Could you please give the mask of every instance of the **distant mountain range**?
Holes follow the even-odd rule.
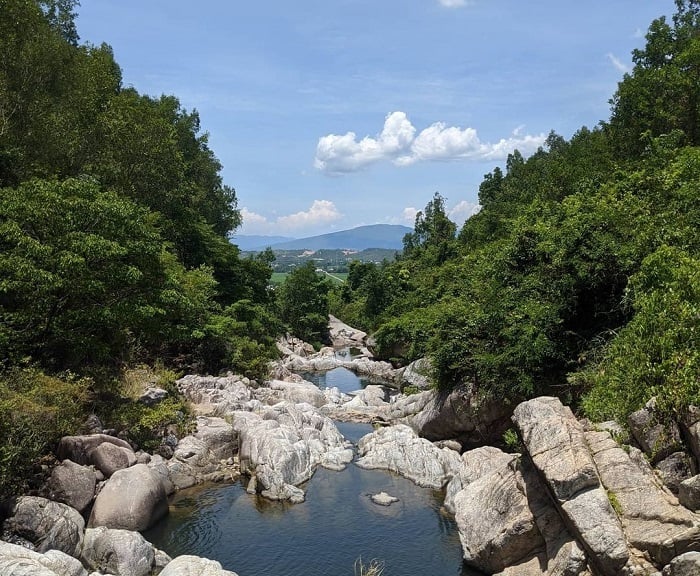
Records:
[[[330,233],[306,238],[294,239],[276,236],[252,236],[240,235],[233,237],[231,241],[243,251],[258,251],[263,250],[269,246],[274,250],[310,250],[335,249],[364,250],[370,248],[381,248],[397,250],[402,249],[404,235],[413,231],[412,228],[399,225],[392,225],[378,224],[358,227],[348,230]]]

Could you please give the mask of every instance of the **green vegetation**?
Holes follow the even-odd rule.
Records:
[[[404,239],[404,252],[393,261],[344,261],[348,275],[342,284],[317,273],[314,260],[296,266],[273,292],[270,288],[274,255],[270,250],[245,257],[228,240],[241,222],[234,190],[223,184],[218,164],[196,112],[184,110],[175,96],[148,97],[122,85],[120,70],[109,46],[80,45],[74,21],[77,0],[0,0],[0,483],[0,497],[19,488],[35,460],[63,434],[76,431],[85,415],[93,409],[109,424],[130,430],[136,442],[152,448],[167,425],[188,429],[187,408],[176,395],[156,409],[134,403],[131,366],[160,364],[165,385],[180,371],[217,372],[230,369],[254,378],[261,378],[275,352],[274,337],[286,330],[317,345],[324,341],[328,311],[374,334],[379,355],[398,364],[430,356],[435,384],[445,390],[469,380],[481,394],[513,401],[544,393],[558,395],[595,419],[616,418],[621,422],[653,394],[666,417],[677,416],[690,403],[700,404],[700,21],[700,0],[679,0],[671,22],[662,17],[650,25],[645,49],[633,52],[634,70],[625,75],[611,101],[611,118],[593,129],[583,127],[568,140],[552,132],[541,149],[526,160],[517,150],[485,177],[478,192],[482,210],[458,230],[447,216],[443,197],[436,193]]]
[[[448,389],[460,382],[472,381],[481,393],[513,401],[541,394],[553,394],[579,406],[593,419],[624,418],[654,395],[668,416],[678,415],[689,403],[700,403],[699,321],[700,285],[700,106],[700,1],[676,0],[677,12],[669,23],[662,17],[650,25],[645,49],[634,51],[635,70],[625,75],[611,101],[611,118],[593,130],[583,127],[568,140],[552,132],[543,147],[526,160],[516,151],[509,156],[504,170],[497,168],[485,176],[479,191],[481,211],[457,231],[446,215],[444,199],[437,193],[416,219],[415,232],[405,237],[403,254],[396,262],[376,267],[355,266],[340,294],[331,298],[332,311],[373,332],[381,356],[404,364],[425,355],[431,357],[436,385]]]
[[[144,407],[129,398],[128,366],[159,363],[178,371],[217,372],[225,367],[258,378],[275,353],[274,338],[281,330],[269,284],[273,257],[269,251],[243,259],[227,238],[241,222],[234,190],[221,182],[221,166],[208,145],[196,111],[184,110],[175,96],[148,97],[122,85],[121,72],[109,46],[80,44],[74,18],[78,0],[0,0],[0,287],[0,427],[0,498],[18,487],[34,460],[63,434],[76,432],[88,412],[94,409],[109,427],[128,428],[134,441],[148,448],[158,441],[157,433],[169,424],[187,427],[187,408],[176,396],[155,408]]]
[[[317,273],[314,263],[310,261],[298,267],[288,275],[284,284],[277,289],[280,315],[291,333],[300,338],[317,346],[327,339],[327,331],[329,307],[328,296],[331,286],[330,282],[325,275]]]

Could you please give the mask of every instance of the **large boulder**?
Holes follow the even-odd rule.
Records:
[[[197,420],[197,428],[195,433],[181,439],[176,446],[172,458],[167,462],[168,481],[172,483],[176,489],[182,489],[190,487],[200,482],[213,479],[217,476],[221,476],[234,456],[238,443],[238,434],[231,424],[222,418],[210,416],[199,416]]]
[[[160,576],[237,576],[236,573],[223,569],[220,563],[209,559],[186,555],[175,558],[171,561],[160,574]]]
[[[4,530],[30,541],[38,552],[45,552],[52,549],[61,551],[71,556],[77,556],[80,551],[82,545],[85,523],[78,511],[64,504],[51,501],[42,497],[24,496],[16,499],[10,504],[4,526]]]
[[[110,528],[138,531],[147,529],[168,512],[166,489],[160,476],[145,464],[138,464],[132,467],[115,472],[102,488],[95,501],[88,525],[92,527],[104,526]]]
[[[697,475],[681,482],[679,486],[679,492],[678,496],[680,503],[688,509],[696,512],[700,510],[700,475]]]
[[[446,494],[444,502],[445,509],[455,515],[454,501],[457,494],[464,488],[480,478],[488,475],[495,470],[508,465],[512,462],[513,456],[505,453],[497,448],[489,446],[484,446],[463,453],[461,457],[461,464],[457,472],[449,482],[446,489]]]
[[[137,458],[131,447],[126,448],[109,442],[104,442],[97,446],[89,452],[88,456],[90,463],[103,473],[106,478],[110,477],[117,471],[132,466],[137,463]]]
[[[233,425],[239,436],[239,459],[241,472],[251,476],[251,486],[262,492],[263,496],[276,500],[302,501],[305,495],[298,486],[311,478],[315,469],[318,465],[337,470],[344,468],[352,459],[353,453],[331,420],[320,414],[309,404],[293,404],[282,402],[269,408],[263,413],[237,412],[233,414]]]
[[[488,573],[498,572],[531,556],[539,549],[544,548],[544,541],[538,529],[533,515],[529,507],[524,488],[524,482],[517,466],[518,460],[517,455],[509,455],[507,459],[499,460],[497,464],[482,476],[466,485],[454,498],[454,507],[456,511],[456,519],[465,560],[468,564]]]
[[[61,464],[55,467],[47,484],[48,491],[52,500],[66,504],[83,514],[94,498],[96,485],[96,475],[94,469],[79,465],[69,460],[64,460]]]
[[[137,532],[100,527],[86,529],[84,544],[81,559],[84,564],[94,570],[110,574],[117,574],[121,576],[149,576],[152,572],[155,562],[155,551],[152,545]]]
[[[629,454],[618,445],[607,432],[587,432],[586,438],[604,486],[618,513],[629,544],[637,549],[647,553],[657,565],[663,566],[677,555],[686,551],[700,549],[700,525],[699,518],[681,505],[673,495],[661,485],[639,450],[631,448]]]
[[[432,396],[427,404],[411,421],[411,425],[418,431],[419,435],[433,441],[448,439],[458,439],[463,445],[475,447],[493,440],[500,440],[503,433],[510,425],[511,411],[501,398],[487,400],[480,398],[471,385],[462,385],[448,393],[432,391]]]
[[[344,323],[333,315],[329,315],[329,324],[328,326],[330,339],[336,347],[346,346],[359,347],[363,346],[366,338],[367,334]]]
[[[0,541],[0,573],[4,576],[87,576],[87,572],[80,561],[58,550],[50,550],[43,554],[21,546]]]
[[[554,497],[555,502],[573,534],[588,552],[592,563],[599,572],[607,576],[617,576],[630,557],[622,527],[600,482],[595,465],[586,443],[583,429],[568,407],[564,407],[556,397],[541,397],[519,404],[515,409],[513,419],[534,465]]]
[[[116,437],[104,434],[89,434],[91,435],[71,436],[63,437],[60,441],[57,450],[57,457],[61,460],[68,459],[78,464],[85,465],[93,464],[90,458],[90,453],[96,448],[104,443],[109,443],[127,450],[132,450],[128,442]]]
[[[679,452],[673,453],[656,464],[654,468],[666,487],[675,495],[679,495],[680,484],[693,476],[695,467],[691,456],[685,452]]]
[[[401,379],[402,387],[409,386],[422,390],[430,389],[432,385],[430,378],[432,367],[430,360],[427,358],[421,358],[412,362],[401,371]]]
[[[531,465],[517,455],[507,454],[493,447],[482,447],[462,454],[462,467],[448,485],[445,507],[456,514],[465,558],[471,564],[489,572],[497,571],[504,576],[526,575],[575,576],[586,573],[587,564],[584,552],[569,534]]]
[[[405,425],[399,424],[379,429],[363,437],[358,444],[358,451],[360,458],[355,462],[359,467],[371,469],[386,469],[400,474],[421,486],[442,489],[459,469],[461,462],[459,454],[453,450],[446,448],[439,448],[427,440],[418,436],[413,429]]]

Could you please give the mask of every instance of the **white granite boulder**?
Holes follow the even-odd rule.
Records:
[[[513,420],[518,428],[524,444],[536,468],[554,496],[557,505],[572,533],[588,552],[592,563],[597,571],[606,576],[617,576],[629,559],[629,552],[621,525],[602,486],[586,442],[583,429],[568,407],[564,407],[556,397],[541,397],[519,404],[514,411]]]
[[[447,448],[439,448],[424,438],[419,438],[415,431],[405,425],[399,424],[392,426],[381,428],[363,437],[358,444],[359,458],[356,463],[360,467],[370,469],[387,469],[402,475],[421,486],[442,489],[457,472],[461,463],[459,454]]]
[[[237,576],[236,573],[223,569],[220,563],[209,559],[188,555],[184,555],[176,558],[171,561],[160,574],[160,576]]]
[[[5,576],[87,576],[87,572],[79,560],[57,550],[49,550],[44,553],[33,551],[21,546],[0,541],[0,575]]]
[[[155,472],[145,464],[137,464],[132,467],[115,472],[105,484],[96,498],[88,524],[91,527],[103,526],[108,528],[138,531],[147,529],[168,512],[166,489],[159,474]]]
[[[71,556],[77,556],[82,546],[85,523],[78,511],[65,504],[51,501],[40,497],[25,496],[17,498],[9,507],[8,516],[3,525],[4,530],[30,541],[38,552],[45,552],[52,549],[61,551]]]
[[[152,545],[144,539],[142,535],[133,531],[99,527],[86,529],[81,559],[91,569],[110,574],[116,574],[120,576],[150,576],[155,564],[155,551]]]

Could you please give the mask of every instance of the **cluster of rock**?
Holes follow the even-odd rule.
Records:
[[[239,376],[187,376],[178,381],[179,390],[192,402],[197,416],[196,432],[181,439],[168,434],[160,455],[135,452],[126,441],[103,433],[63,438],[56,453],[62,463],[53,470],[43,495],[18,498],[1,509],[0,574],[11,576],[154,576],[232,576],[217,563],[188,555],[172,559],[138,534],[166,514],[168,495],[206,480],[236,479],[241,473],[248,478],[248,491],[274,500],[304,501],[303,485],[319,466],[341,471],[353,458],[353,451],[331,419],[372,421],[383,425],[359,441],[357,466],[390,470],[426,487],[445,490],[444,508],[456,518],[465,563],[487,574],[531,576],[647,575],[682,576],[700,573],[700,476],[693,476],[700,453],[700,410],[691,409],[680,424],[664,422],[652,401],[627,422],[638,448],[618,444],[622,429],[613,422],[594,426],[579,421],[557,398],[541,397],[511,407],[497,401],[480,399],[468,384],[443,394],[426,386],[426,361],[398,370],[385,363],[374,362],[364,344],[366,335],[332,319],[331,332],[337,342],[358,348],[363,354],[354,360],[330,348],[317,351],[292,337],[278,343],[284,357],[274,369],[275,378],[261,385]],[[330,370],[339,366],[383,381],[348,396],[334,389],[321,390],[293,372]],[[513,424],[522,443],[522,454],[509,454],[493,446]],[[396,499],[382,492],[370,498],[379,505],[389,505]],[[158,402],[164,394],[152,389],[142,401]],[[688,443],[695,460],[682,450],[682,438]],[[399,391],[408,385],[419,392],[406,395]]]
[[[172,560],[168,555],[152,546],[139,532],[102,526],[86,527],[84,518],[78,511],[70,506],[40,497],[24,496],[6,504],[3,513],[6,517],[4,524],[3,539],[8,541],[0,541],[0,573],[5,576],[101,576],[106,574],[121,576],[189,576],[193,574],[212,576],[237,576],[232,572],[224,570],[218,562],[192,556],[181,556]]]

